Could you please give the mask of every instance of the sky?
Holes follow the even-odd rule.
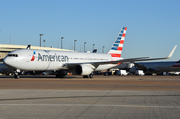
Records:
[[[166,57],[176,44],[178,46],[173,56],[169,59],[164,61],[176,61],[180,59],[179,53],[180,51],[180,13],[179,0],[0,0],[0,44],[29,45],[36,46],[40,46],[40,38],[39,34],[44,34],[41,38],[41,46],[44,46],[43,40],[45,40],[45,47],[49,47],[53,46],[55,48],[61,47],[61,37],[64,37],[63,42],[63,49],[73,49],[74,45],[74,40],[76,40],[76,51],[84,51],[84,42],[88,42],[85,45],[86,50],[92,50],[92,46],[97,49],[101,54],[103,45],[106,54],[108,52],[115,40],[122,27],[127,27],[126,37],[124,43],[122,55],[123,58],[128,58],[145,57],[147,56],[155,58],[160,57]]]

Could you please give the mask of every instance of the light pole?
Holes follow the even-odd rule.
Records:
[[[40,48],[41,46],[41,36],[44,34],[39,34],[40,36]]]
[[[106,46],[103,46],[102,49],[102,53],[104,53],[104,47]]]
[[[93,48],[92,51],[94,51],[94,45],[96,44],[93,44]]]
[[[61,37],[61,50],[62,48],[62,39],[65,37]]]
[[[78,40],[74,40],[74,52],[75,50],[75,42]]]
[[[85,51],[85,46],[86,42],[84,42],[84,53]]]
[[[43,41],[44,43],[44,48],[45,46],[45,38]]]

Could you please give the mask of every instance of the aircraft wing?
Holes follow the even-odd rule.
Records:
[[[96,65],[105,64],[114,64],[127,62],[131,62],[146,61],[155,60],[168,59],[172,56],[177,46],[177,44],[172,50],[168,56],[167,57],[159,58],[153,58],[147,57],[135,58],[123,59],[115,61],[106,61],[102,62],[104,61],[100,62],[86,62],[82,63],[84,62],[80,63],[68,63],[63,65],[66,66],[70,66],[80,64],[92,64]]]
[[[167,57],[159,58],[136,58],[124,59],[117,61],[112,61],[112,63],[117,63],[130,62],[144,61],[155,60],[168,59],[171,57],[172,57],[173,54],[177,46],[177,44],[172,50],[168,56]]]

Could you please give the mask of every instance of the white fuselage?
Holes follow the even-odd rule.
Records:
[[[22,49],[20,50],[16,50],[9,53],[4,60],[4,63],[10,67],[17,69],[28,71],[50,71],[57,70],[55,71],[62,70],[66,69],[68,68],[64,65],[71,64],[78,64],[92,62],[100,62],[111,61],[111,55],[109,54],[91,53],[74,52],[60,51],[54,51],[40,50]],[[116,66],[116,64],[105,64],[103,65],[97,65],[95,66],[95,70],[98,71],[106,70],[112,67]]]

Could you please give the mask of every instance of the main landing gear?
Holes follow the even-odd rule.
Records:
[[[84,75],[83,78],[93,78],[93,73],[92,73],[88,75]]]
[[[63,78],[68,74],[65,72],[59,72],[56,74],[56,78]]]

